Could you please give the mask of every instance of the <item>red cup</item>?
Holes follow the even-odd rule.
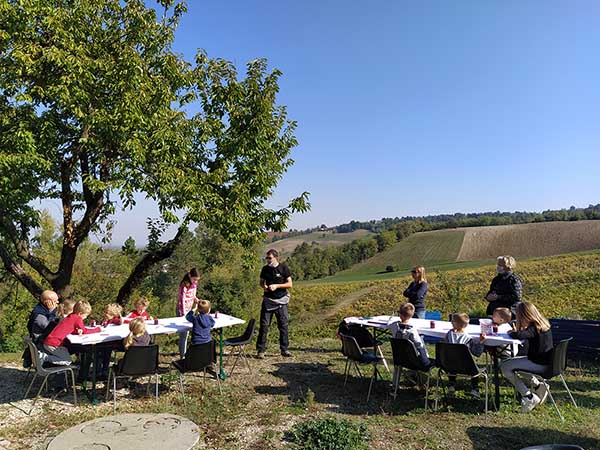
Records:
[[[436,321],[432,320],[430,322],[430,328],[433,329],[435,328],[435,322]]]
[[[158,323],[159,323],[157,318],[155,318],[154,321],[154,325],[158,325]]]
[[[498,326],[494,324],[492,328],[493,334],[497,334],[498,332]]]
[[[215,314],[215,318],[218,318],[218,312],[216,309]]]
[[[91,326],[94,327],[96,326],[96,321],[94,320],[91,321]]]

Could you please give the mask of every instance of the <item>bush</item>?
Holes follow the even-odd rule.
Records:
[[[367,441],[369,437],[366,426],[362,424],[356,424],[350,421],[344,419],[338,420],[332,417],[311,420],[295,425],[292,430],[290,440],[297,445],[298,449],[315,450],[364,450],[368,449]]]
[[[390,265],[386,266],[386,272],[394,272],[394,267],[395,266]]]

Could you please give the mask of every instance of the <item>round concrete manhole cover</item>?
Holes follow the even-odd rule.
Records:
[[[48,445],[47,450],[189,450],[199,441],[199,430],[196,424],[186,418],[169,414],[124,414],[110,417],[99,418],[78,425],[66,430],[59,435]]]

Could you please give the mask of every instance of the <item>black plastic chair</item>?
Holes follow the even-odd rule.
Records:
[[[26,398],[30,391],[37,376],[44,376],[42,384],[39,389],[33,402],[29,413],[31,413],[44,386],[48,387],[48,378],[50,375],[64,373],[66,385],[68,388],[68,380],[67,373],[71,374],[72,385],[74,401],[74,405],[77,406],[77,396],[76,392],[74,371],[77,367],[73,365],[65,365],[61,366],[45,367],[41,360],[39,351],[33,342],[30,337],[23,337],[31,356],[32,367],[34,375],[23,398]]]
[[[232,375],[237,363],[240,358],[245,362],[251,374],[252,372],[249,362],[244,350],[246,345],[251,343],[255,332],[256,323],[256,319],[250,319],[244,333],[240,336],[228,339],[223,342],[224,346],[228,346],[234,348],[238,350],[229,375],[230,376]],[[228,360],[231,353],[230,354],[227,358]]]
[[[560,341],[555,347],[552,352],[552,361],[547,370],[542,373],[538,373],[523,371],[514,371],[516,372],[525,373],[542,378],[542,381],[546,383],[553,378],[559,376],[574,406],[578,407],[568,387],[564,378],[563,373],[565,371],[567,363],[567,355],[568,345],[572,338],[571,338]],[[548,389],[548,394],[561,420],[564,421],[564,418],[561,413],[549,388]]]
[[[341,333],[355,338],[360,348],[364,350],[372,348],[374,352],[381,357],[382,363],[389,373],[389,368],[381,349],[383,342],[375,338],[368,329],[361,325],[349,324],[346,331],[347,332]]]
[[[145,346],[131,346],[125,352],[123,359],[109,368],[107,383],[106,400],[108,400],[110,385],[111,373],[113,377],[113,413],[116,412],[116,387],[118,378],[134,378],[148,376],[149,380],[147,387],[148,392],[152,375],[155,375],[155,396],[158,401],[159,374],[158,372],[159,354],[159,348],[157,344]]]
[[[485,412],[487,415],[488,407],[489,379],[486,369],[478,367],[467,345],[461,344],[440,342],[436,344],[436,365],[438,368],[438,376],[436,384],[436,393],[434,409],[436,412],[438,408],[439,384],[442,373],[459,376],[474,377],[484,377],[485,381]]]
[[[432,368],[435,366],[432,360],[429,366],[424,366],[419,356],[416,348],[413,342],[407,339],[397,338],[390,338],[392,353],[393,357],[394,369],[398,371],[394,388],[394,398],[396,398],[400,376],[400,370],[403,368],[423,373],[427,376],[425,399],[425,412],[428,408],[428,395],[430,383],[430,377]]]
[[[359,375],[362,376],[358,367],[358,364],[369,364],[373,366],[373,375],[370,382],[367,399],[367,403],[369,401],[373,383],[379,374],[377,367],[377,365],[382,363],[383,358],[373,352],[366,351],[361,348],[354,337],[340,334],[342,341],[342,352],[347,357],[345,371],[345,377],[344,386],[346,385],[349,372],[352,365],[355,367]]]
[[[206,343],[193,345],[188,348],[185,358],[171,362],[172,364],[179,372],[179,380],[181,392],[184,404],[185,406],[185,396],[183,382],[183,378],[185,373],[203,372],[203,386],[206,382],[206,371],[215,361],[215,341],[211,341]],[[216,378],[220,393],[222,392],[219,376],[217,373]]]
[[[520,450],[586,450],[581,447],[576,445],[560,444],[548,444],[546,445],[538,445],[526,447]]]

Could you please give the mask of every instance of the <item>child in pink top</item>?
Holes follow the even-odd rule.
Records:
[[[180,283],[178,300],[176,313],[178,317],[186,316],[187,313],[193,309],[195,303],[200,300],[196,297],[197,283],[199,279],[199,273],[194,267],[185,275]],[[181,358],[185,357],[187,346],[187,339],[189,332],[185,331],[180,333],[179,348]]]
[[[70,334],[87,334],[96,333],[101,331],[100,327],[89,329],[85,327],[83,321],[90,313],[92,308],[88,302],[84,301],[79,301],[74,305],[73,312],[61,321],[51,332],[44,341],[44,349],[50,356],[47,360],[55,364],[69,365],[72,361],[68,350],[64,344],[66,337]]]

